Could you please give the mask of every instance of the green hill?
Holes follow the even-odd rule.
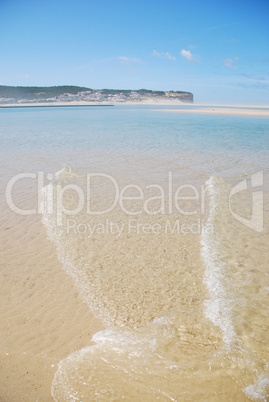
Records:
[[[32,99],[35,100],[39,100],[51,98],[56,97],[62,95],[66,93],[75,95],[80,92],[87,91],[91,91],[91,89],[85,87],[71,86],[64,86],[42,87],[25,87],[19,86],[15,87],[11,86],[0,86],[0,98],[26,99],[28,100]]]

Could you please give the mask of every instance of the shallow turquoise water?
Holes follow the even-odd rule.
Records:
[[[144,150],[160,149],[165,150],[170,148],[180,150],[190,147],[200,150],[217,150],[242,152],[242,150],[256,152],[269,149],[269,131],[267,118],[261,118],[230,116],[217,116],[195,115],[158,112],[158,108],[148,107],[115,106],[111,107],[38,108],[6,109],[0,110],[1,128],[0,147],[25,148],[37,148],[41,147],[50,148],[67,147],[80,148],[81,145],[94,148],[132,148]]]

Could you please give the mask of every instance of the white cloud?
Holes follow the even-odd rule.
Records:
[[[233,57],[235,58],[227,58],[223,60],[223,66],[231,69],[238,69],[237,65],[233,64],[238,61],[238,57]]]
[[[134,57],[130,57],[132,58],[125,56],[119,56],[118,58],[121,62],[132,63],[140,63],[141,65],[142,61],[142,60],[138,58]]]
[[[194,56],[191,52],[190,50],[182,49],[180,53],[182,57],[188,61],[195,61],[195,57]]]
[[[175,61],[176,59],[176,57],[175,57],[168,52],[162,53],[163,52],[159,52],[155,50],[154,50],[152,54],[152,56],[154,56],[158,58],[164,59],[171,60]]]

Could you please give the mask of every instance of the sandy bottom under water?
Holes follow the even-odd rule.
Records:
[[[177,400],[222,401],[267,400],[269,380],[267,333],[269,328],[268,311],[269,278],[268,273],[268,227],[261,233],[255,232],[234,219],[227,209],[229,192],[235,182],[200,175],[207,187],[206,211],[197,215],[180,215],[174,212],[152,215],[146,214],[128,216],[117,208],[107,216],[90,217],[83,208],[72,222],[73,228],[67,232],[68,217],[64,217],[62,226],[57,225],[57,214],[44,213],[43,224],[41,215],[23,217],[11,212],[4,201],[1,207],[1,283],[0,354],[1,362],[0,401],[56,401],[126,400],[163,401]],[[85,180],[84,175],[66,168],[55,179],[51,186],[79,183],[83,187]],[[235,196],[233,203],[234,212],[249,218],[251,210],[247,191],[244,198]],[[18,190],[17,201],[19,205],[29,205],[37,198],[34,189],[22,187]],[[193,233],[171,230],[177,221],[199,232]],[[74,207],[76,199],[66,191],[65,207]],[[106,199],[96,191],[95,206],[105,206]],[[109,230],[109,221],[123,228],[121,234]],[[268,197],[265,193],[265,218],[268,217]],[[156,210],[159,200],[154,200],[149,207]],[[130,183],[128,177],[122,177],[122,183]],[[157,224],[156,234],[152,232],[152,224]],[[139,208],[139,200],[131,208]]]

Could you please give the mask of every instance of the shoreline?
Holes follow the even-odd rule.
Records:
[[[116,102],[112,103],[104,102],[97,103],[81,102],[68,102],[40,103],[24,103],[4,104],[0,104],[0,109],[43,108],[62,108],[83,107],[83,108],[92,107],[137,106],[153,106],[166,107],[163,109],[159,108],[157,109],[153,109],[154,111],[170,113],[201,114],[208,115],[231,116],[269,117],[269,105],[225,105],[217,104],[219,105],[192,103],[181,103],[168,101],[166,102],[156,102],[148,100],[150,101],[136,102]],[[174,109],[165,108],[170,106]]]
[[[112,102],[114,103],[104,101],[102,102],[83,102],[85,101],[77,102],[76,101],[70,102],[34,102],[24,103],[20,102],[12,103],[0,103],[0,108],[10,108],[31,107],[57,107],[90,106],[88,107],[95,106],[121,106],[128,105],[128,106],[132,105],[137,106],[141,105],[158,106],[186,106],[186,105],[191,107],[194,104],[190,103],[186,103],[177,101],[163,101],[146,100],[139,102],[133,102],[129,101],[123,102]]]
[[[113,104],[23,104],[19,105],[15,104],[17,105],[0,105],[0,108],[6,109],[9,108],[46,108],[65,107],[97,107],[101,106],[106,107],[112,107],[115,105]]]

